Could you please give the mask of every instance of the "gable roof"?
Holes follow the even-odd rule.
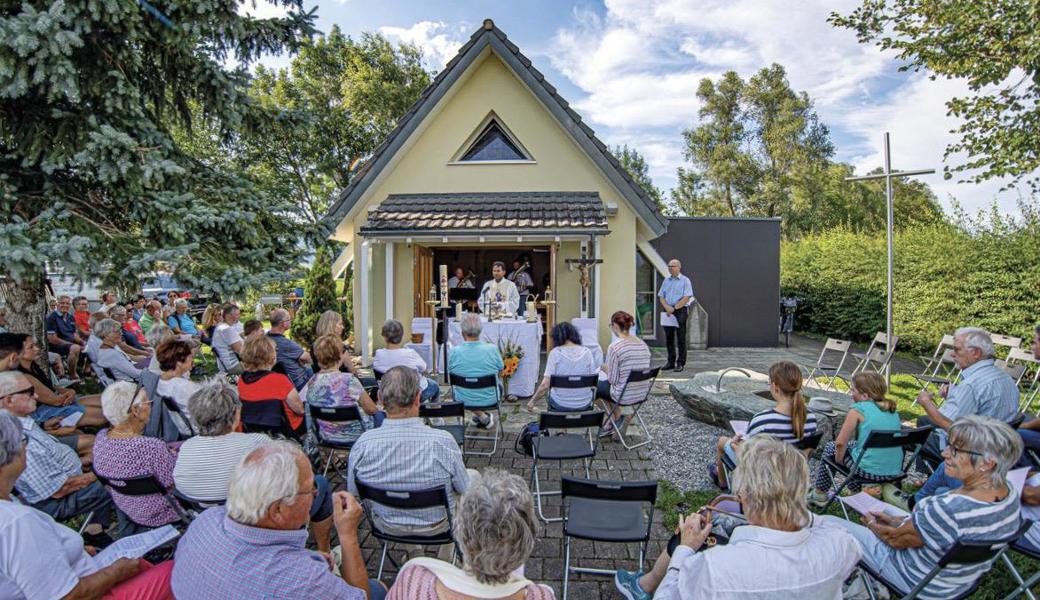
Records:
[[[405,235],[438,234],[461,230],[468,233],[557,232],[608,233],[607,220],[603,204],[597,192],[485,192],[467,193],[391,194],[379,206],[368,213],[368,220],[360,229],[361,234]]]
[[[653,199],[636,183],[577,113],[571,109],[569,104],[508,38],[489,18],[483,24],[460,49],[456,55],[423,91],[418,100],[398,122],[396,127],[376,149],[329,209],[325,219],[333,229],[355,207],[364,193],[449,89],[488,46],[502,60],[535,95],[600,169],[657,237],[667,230],[667,219],[659,212]]]

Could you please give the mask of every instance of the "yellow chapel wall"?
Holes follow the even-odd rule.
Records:
[[[367,219],[367,211],[391,194],[418,193],[542,191],[597,191],[605,204],[617,205],[617,214],[607,219],[611,234],[600,238],[602,265],[600,269],[600,343],[610,343],[607,319],[614,310],[635,311],[635,263],[637,216],[597,167],[541,103],[493,53],[487,52],[484,58],[475,62],[465,80],[459,81],[425,120],[423,125],[364,195],[364,206],[351,221],[342,223],[358,241],[357,229]],[[534,158],[534,164],[447,164],[492,109]],[[558,321],[579,316],[578,272],[569,270],[563,259],[578,257],[578,242],[563,242],[558,262]],[[394,288],[396,316],[408,327],[412,313],[412,250],[404,243],[397,243],[395,251]],[[385,312],[385,281],[380,244],[373,244],[369,336],[374,348],[382,346],[378,332]],[[355,285],[355,308],[360,310],[360,290]],[[360,243],[355,243],[355,266],[359,265]]]

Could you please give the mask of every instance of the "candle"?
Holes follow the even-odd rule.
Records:
[[[526,314],[532,319],[536,318],[537,313],[536,310],[536,303],[533,301],[526,301]]]
[[[461,320],[462,316],[462,302],[458,302],[455,306],[455,317],[457,320]]]
[[[439,265],[439,276],[441,299],[441,307],[448,307],[448,269],[447,265]]]

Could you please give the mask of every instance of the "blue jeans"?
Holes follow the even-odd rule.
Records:
[[[914,496],[916,503],[928,497],[941,494],[951,490],[959,488],[963,485],[961,481],[946,474],[945,469],[945,462],[941,462],[936,469],[928,479],[924,485]]]
[[[122,512],[117,510],[107,489],[99,481],[94,481],[89,485],[60,499],[48,498],[31,505],[36,509],[49,515],[56,521],[64,521],[79,515],[86,515],[93,511],[90,522],[99,524],[106,529],[111,521],[111,512],[116,512],[119,528],[119,533],[118,537],[122,537],[130,526],[130,520],[124,516]]]
[[[438,399],[440,390],[438,384],[431,378],[426,378],[427,382],[427,388],[421,392],[420,403],[424,404],[434,402]]]
[[[314,479],[317,493],[313,499],[310,514],[311,522],[322,521],[330,517],[333,513],[333,504],[331,496],[331,489],[329,483],[326,478],[320,475],[316,475]]]
[[[59,407],[38,403],[35,411],[30,414],[33,420],[42,426],[44,422],[56,417],[63,419],[76,412],[82,413],[86,410],[77,402],[73,402],[72,404]]]
[[[862,550],[862,561],[888,581],[900,589],[901,595],[905,594],[917,584],[908,581],[902,572],[896,569],[894,557],[897,551],[879,538],[871,531],[863,526],[841,518],[829,515],[823,515],[818,518],[829,524],[841,527],[856,539]]]
[[[597,386],[596,397],[605,400],[609,401],[613,401],[610,390],[610,382],[602,379],[597,382]]]
[[[1018,432],[1023,441],[1025,449],[1031,449],[1040,453],[1040,431],[1024,429],[1019,429]],[[1027,454],[1024,451],[1015,467],[1032,466],[1032,462]]]

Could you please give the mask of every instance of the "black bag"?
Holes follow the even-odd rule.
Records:
[[[544,432],[540,430],[540,424],[536,421],[532,421],[525,425],[520,432],[517,437],[515,445],[515,451],[520,454],[533,457],[533,439],[537,436],[541,436],[548,435],[548,432]]]

